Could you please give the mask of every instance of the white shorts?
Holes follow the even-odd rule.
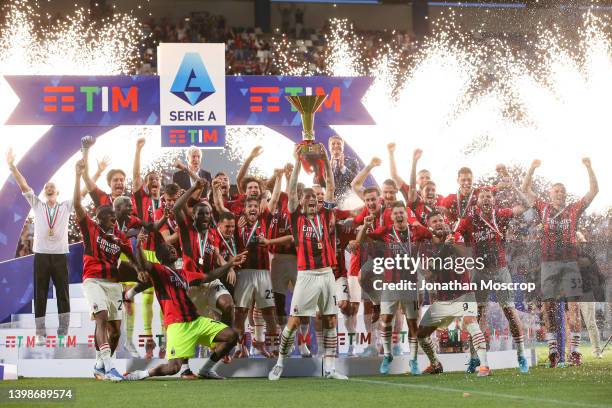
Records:
[[[234,301],[236,307],[245,308],[250,308],[254,299],[256,308],[261,309],[275,306],[272,289],[272,285],[269,271],[265,270],[243,269],[236,272],[237,277],[234,292]]]
[[[299,271],[291,303],[291,316],[303,316],[316,317],[317,307],[321,315],[337,315],[336,284],[332,268],[328,267],[315,270],[309,270]]]
[[[360,303],[362,299],[362,293],[361,286],[359,282],[359,276],[348,276],[347,278],[348,282],[350,302],[355,303]]]
[[[436,301],[426,310],[421,319],[419,326],[428,327],[439,327],[448,326],[454,319],[468,316],[477,317],[477,303],[474,293],[467,293],[460,296],[460,297],[450,301]]]
[[[337,279],[336,280],[336,296],[337,302],[348,301],[349,299],[349,287],[347,277],[341,277]]]
[[[218,279],[201,286],[188,287],[188,296],[197,308],[198,314],[205,316],[209,310],[213,310],[218,313],[222,312],[215,306],[219,297],[226,294],[229,296],[230,294],[220,280]]]
[[[293,254],[274,254],[270,253],[270,267],[272,287],[274,293],[286,294],[288,288],[290,283],[295,285],[297,277],[297,256]]]
[[[484,269],[480,270],[476,269],[472,271],[472,282],[477,284],[479,289],[481,287],[480,282],[483,281],[491,281],[494,283],[512,283],[511,275],[508,266],[498,268]],[[510,290],[496,290],[495,293],[496,300],[500,307],[504,308],[508,307],[513,308],[515,307],[514,300],[514,291]],[[489,290],[484,290],[480,289],[475,292],[477,304],[482,305],[488,304]]]
[[[122,320],[122,308],[123,304],[122,295],[123,288],[120,283],[111,281],[105,279],[87,278],[82,282],[82,288],[89,307],[90,312],[92,316],[101,311],[107,311],[109,321],[116,320]]]
[[[401,311],[402,310],[406,317],[406,319],[418,319],[419,313],[419,306],[418,301],[406,300],[397,300],[395,301],[381,301],[380,306],[380,311],[381,315],[394,315],[399,307]]]
[[[562,297],[577,297],[582,296],[582,278],[576,261],[549,261],[541,263],[541,288],[544,299],[552,299]]]

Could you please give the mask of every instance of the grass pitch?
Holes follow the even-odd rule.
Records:
[[[411,377],[406,375],[353,377],[347,382],[326,380],[319,378],[286,378],[272,383],[265,379],[232,379],[225,381],[189,381],[174,379],[150,379],[145,381],[115,384],[88,379],[62,379],[26,378],[15,381],[0,382],[0,406],[54,407],[65,406],[70,407],[105,408],[126,406],[133,407],[240,407],[394,407],[408,405],[415,407],[455,407],[459,406],[498,407],[532,406],[543,407],[612,407],[612,353],[608,352],[603,360],[589,359],[590,351],[586,347],[582,349],[585,360],[583,367],[548,369],[543,366],[545,354],[543,350],[539,353],[540,363],[526,375],[519,375],[517,370],[497,370],[487,379],[461,373],[446,373],[436,376]],[[73,388],[75,397],[75,402],[7,402],[7,389],[44,389]]]

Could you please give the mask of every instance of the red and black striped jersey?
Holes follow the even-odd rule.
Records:
[[[83,272],[82,279],[92,278],[112,280],[115,281],[118,279],[118,262],[121,252],[131,255],[133,254],[131,245],[123,233],[115,229],[114,233],[110,234],[104,233],[100,226],[87,215],[79,221],[79,225],[83,238],[84,253],[83,260]]]
[[[94,204],[94,207],[97,208],[101,206],[106,205],[112,206],[113,202],[113,198],[112,198],[111,194],[106,193],[102,190],[97,187],[94,191],[90,191],[89,194]]]
[[[154,288],[157,300],[158,300],[163,314],[164,325],[167,327],[174,323],[181,323],[193,321],[199,317],[196,306],[192,302],[187,293],[188,285],[180,273],[166,266],[159,264],[151,264],[152,268],[149,272]]]
[[[382,247],[375,250],[378,253],[383,253],[385,258],[395,258],[396,254],[402,256],[407,255],[411,257],[415,256],[414,235],[413,231],[414,227],[410,226],[406,229],[402,231],[396,228],[393,226],[382,226],[367,234],[369,238],[382,243]],[[388,282],[397,282],[406,278],[414,280],[417,274],[410,274],[410,271],[399,271],[394,268],[387,270],[385,277]]]
[[[182,251],[183,267],[182,272],[189,284],[195,281],[203,279],[205,274],[214,269],[216,265],[216,254],[218,250],[220,239],[217,230],[211,226],[206,230],[202,232],[198,232],[191,221],[188,225],[180,218],[178,222],[179,235]]]
[[[303,214],[300,205],[290,216],[291,226],[297,253],[297,271],[318,269],[326,267],[332,267],[336,265],[336,259],[334,246],[329,227],[330,218],[333,210],[323,208],[319,210],[315,217],[310,218]]]
[[[149,223],[154,223],[163,217],[163,208],[164,202],[163,198],[154,198],[146,192],[143,185],[140,189],[132,193],[131,198],[133,206],[133,213],[142,220]],[[161,236],[157,233],[151,231],[148,235],[147,239],[142,247],[147,250],[154,251],[156,242],[161,242],[160,240]],[[157,218],[158,213],[157,209],[161,209],[161,216]]]
[[[336,209],[334,209],[334,213],[335,223],[332,232],[333,233],[332,237],[336,254],[337,264],[334,270],[335,278],[346,277],[347,275],[347,271],[345,255],[345,250],[351,240],[356,239],[356,234],[354,228],[347,232],[346,233],[341,222],[351,217],[351,211]]]
[[[451,194],[442,200],[441,205],[449,210],[447,216],[450,222],[454,222],[469,215],[475,208],[477,201],[479,192],[484,187],[479,187],[477,188],[473,188],[471,192],[465,195],[464,195],[459,192],[455,194]],[[490,189],[494,195],[497,191],[496,186],[487,186],[486,188]]]
[[[394,224],[391,218],[391,209],[383,206],[385,205],[381,203],[380,211],[375,215],[374,228],[375,229],[381,226],[385,226]],[[362,210],[356,215],[354,219],[354,223],[356,226],[363,225],[365,217],[370,215],[368,208],[364,206]]]
[[[156,236],[155,245],[161,242],[165,242],[163,236],[161,236],[161,232],[167,231],[171,235],[178,231],[178,226],[176,221],[174,217],[174,213],[171,211],[169,216],[164,224],[160,228],[159,232],[160,232],[159,237]],[[163,207],[157,209],[155,216],[156,220],[163,218],[164,209]],[[182,256],[180,241],[173,245],[176,249],[179,256]]]
[[[505,234],[513,216],[513,212],[512,208],[508,208],[494,209],[490,215],[486,215],[482,213],[479,207],[476,207],[472,213],[460,220],[456,231],[465,237],[470,237],[469,245],[473,247],[473,254],[474,258],[482,258],[483,264],[487,267],[500,268],[507,265],[504,246],[505,242]]]
[[[454,246],[464,244],[463,236],[457,232],[453,233],[455,240],[455,244],[433,243],[431,232],[426,228],[418,225],[414,230],[414,238],[418,246],[418,252],[422,260],[421,267],[431,273],[431,281],[438,283],[460,282],[465,286],[470,283],[470,275],[467,270],[462,273],[457,273],[455,268],[445,268],[446,260],[450,258],[455,258],[459,256]],[[473,291],[466,291],[461,289],[437,291],[437,300],[444,301],[449,301],[458,298],[464,294]]]
[[[418,198],[416,201],[411,204],[410,208],[413,212],[416,219],[421,225],[426,226],[427,224],[427,218],[428,214],[435,210],[437,206],[442,206],[443,198],[442,196],[438,195],[437,199],[436,204],[432,206],[425,203],[422,199]]]
[[[414,238],[411,230],[415,227],[408,226],[406,230],[402,231],[397,229],[392,225],[390,226],[384,226],[376,228],[374,231],[367,233],[368,237],[374,240],[384,242],[387,256],[394,256],[397,254],[403,255],[405,253],[412,256],[412,253]]]
[[[238,252],[238,238],[235,231],[235,234],[229,237],[225,237],[217,230],[219,238],[219,248],[218,246],[220,256],[226,261],[232,256],[235,256]]]
[[[115,229],[123,233],[123,234],[127,234],[129,230],[136,229],[140,229],[143,225],[141,219],[131,214],[128,219],[123,221],[117,220],[115,224]]]
[[[582,214],[590,203],[584,198],[559,210],[553,207],[551,203],[545,202],[541,200],[536,200],[534,206],[541,220],[542,226],[541,251],[542,261],[556,261],[577,260],[576,233],[578,226],[578,222]]]
[[[242,214],[244,209],[246,194],[240,194],[228,200],[224,200],[224,207],[229,211],[233,213],[236,217],[240,217]]]
[[[246,262],[242,266],[243,269],[268,270],[270,265],[268,247],[259,245],[258,238],[261,235],[265,237],[267,235],[270,222],[272,218],[272,214],[266,209],[259,217],[253,225],[247,225],[237,228],[237,234],[238,252],[248,251]]]
[[[381,226],[389,226],[393,224],[392,218],[391,217],[392,209],[384,206],[385,205],[381,203],[380,211],[375,215],[374,229],[375,229]],[[361,212],[354,217],[354,223],[356,226],[363,225],[366,216],[370,215],[368,208],[364,206]],[[416,218],[413,212],[410,208],[406,208],[408,220],[408,223],[411,224],[415,222]]]
[[[281,192],[277,205],[273,212],[268,231],[267,238],[272,239],[279,238],[287,235],[291,235],[291,224],[289,218],[289,214],[287,205],[288,201],[288,194]],[[270,247],[270,253],[287,254],[296,254],[295,247],[293,243],[282,245],[274,245]]]
[[[134,215],[146,222],[154,222],[159,218],[156,218],[156,211],[163,207],[164,202],[163,198],[154,198],[144,190],[144,185],[140,189],[132,193],[131,198],[133,206],[133,211]],[[163,210],[162,215],[163,217]]]

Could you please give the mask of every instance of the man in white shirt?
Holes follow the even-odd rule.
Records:
[[[33,247],[34,257],[34,302],[37,343],[43,342],[46,335],[45,320],[49,282],[51,278],[56,289],[59,321],[58,335],[66,335],[68,330],[70,315],[69,288],[69,278],[67,262],[68,244],[68,226],[70,214],[74,210],[72,199],[60,202],[57,199],[59,193],[53,181],[46,183],[44,187],[44,201],[37,196],[14,164],[14,154],[10,148],[6,156],[9,169],[20,188],[24,197],[33,208],[35,223]]]

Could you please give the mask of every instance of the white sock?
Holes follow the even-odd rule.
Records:
[[[130,300],[134,299],[135,295],[136,297],[137,292],[135,291],[135,287],[131,287],[126,293],[126,298]]]
[[[324,372],[331,372],[335,371],[335,366],[337,350],[337,331],[336,327],[331,329],[324,329],[323,332],[324,356]]]
[[[101,355],[99,350],[96,350],[96,357],[95,368],[99,369],[103,369],[104,368],[104,364],[102,360]]]
[[[418,338],[418,342],[420,343],[421,348],[427,356],[430,361],[430,363],[432,366],[437,364],[439,361],[432,342],[430,337],[425,337],[423,338]]]
[[[573,332],[569,335],[571,336],[570,343],[570,352],[578,352],[581,341],[581,333],[577,332]]]
[[[315,332],[317,344],[317,352],[318,356],[323,355],[324,350],[323,341],[323,334],[321,330],[321,329],[315,327]]]
[[[100,349],[100,358],[102,359],[105,371],[106,372],[108,373],[113,367],[111,357],[111,351],[110,347],[108,343],[104,343],[99,347]]]
[[[290,329],[286,326],[282,331],[280,340],[279,345],[279,354],[277,364],[283,366],[283,359],[287,357],[290,352],[292,351],[294,342],[295,334],[296,329]]]
[[[488,367],[487,352],[487,347],[485,338],[478,324],[476,322],[468,324],[466,328],[471,337],[472,343],[480,360],[481,367]]]
[[[409,337],[410,357],[411,360],[416,360],[417,358],[418,345],[418,341],[416,337]]]
[[[137,377],[140,381],[140,379],[144,379],[150,376],[148,370],[139,370],[137,371],[136,371],[132,374],[136,374]]]
[[[387,355],[391,355],[392,332],[392,322],[386,323],[381,321],[380,324],[381,329],[380,330],[380,337],[382,342],[384,354]]]
[[[187,363],[183,363],[185,364],[182,364],[179,372],[181,374],[188,370],[189,370],[189,365]]]
[[[520,356],[524,355],[524,337],[522,334],[521,336],[515,337],[513,338],[517,348],[517,355]]]
[[[556,337],[556,333],[548,332],[547,332],[545,336],[546,340],[548,344],[549,351],[549,355],[554,353],[558,353],[557,341]]]
[[[218,362],[213,361],[211,358],[207,358],[204,364],[200,370],[199,373],[202,375],[211,371],[212,371]]]

